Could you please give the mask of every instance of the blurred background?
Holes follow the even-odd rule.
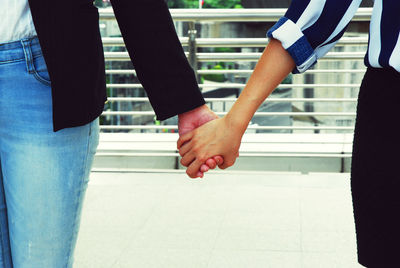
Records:
[[[358,89],[365,70],[363,60],[367,45],[372,1],[364,1],[342,38],[328,54],[304,74],[289,75],[261,106],[253,118],[243,139],[238,160],[229,170],[208,172],[203,180],[189,180],[181,163],[175,144],[178,137],[176,117],[161,122],[157,121],[127,53],[109,1],[95,0],[100,14],[100,27],[105,51],[108,101],[101,117],[101,134],[84,208],[74,267],[81,268],[307,268],[357,268],[356,241],[350,187],[351,156]],[[190,63],[196,73],[200,88],[210,108],[222,117],[228,111],[244,87],[257,61],[268,42],[266,32],[285,12],[290,0],[167,0],[181,42]]]
[[[322,171],[349,172],[351,159],[352,135],[354,128],[358,89],[365,70],[363,59],[367,46],[370,8],[373,1],[363,1],[362,7],[350,24],[344,36],[334,48],[305,74],[289,75],[258,110],[251,122],[247,131],[248,137],[243,140],[258,141],[271,140],[274,146],[242,146],[244,153],[233,169],[248,170],[296,171]],[[190,62],[197,75],[199,86],[210,108],[221,116],[227,112],[244,87],[261,53],[268,42],[266,32],[284,13],[291,1],[253,0],[167,0],[179,37]],[[105,0],[95,0],[100,12],[100,25],[105,51],[107,79],[107,88],[109,100],[101,117],[101,133],[160,134],[177,134],[177,116],[161,122],[157,121],[127,53],[109,1]],[[167,149],[146,147],[142,141],[142,150],[130,155],[136,161],[126,161],[132,164],[126,168],[141,167],[175,169],[181,169],[176,152],[172,146]],[[112,158],[100,153],[97,162],[98,166],[112,166]],[[282,140],[293,140],[297,145],[292,147]],[[306,141],[301,148],[295,149],[301,141]],[[269,157],[271,164],[265,164],[264,157]],[[115,150],[110,152],[115,154],[128,152]],[[144,153],[152,153],[147,159]],[[270,136],[262,136],[265,134],[277,134]],[[276,155],[281,156],[275,161]]]

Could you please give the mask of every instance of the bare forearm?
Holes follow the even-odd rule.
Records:
[[[280,42],[272,39],[263,53],[245,88],[230,111],[225,117],[214,120],[186,134],[182,135],[178,141],[178,148],[182,157],[181,164],[188,167],[187,174],[192,178],[196,177],[200,167],[208,158],[217,155],[223,156],[224,161],[223,165],[219,165],[220,168],[226,168],[233,165],[236,159],[242,136],[246,129],[252,117],[260,105],[293,69],[295,65],[293,60],[289,54],[283,49]]]
[[[293,69],[295,64],[292,58],[277,40],[272,39],[264,51],[253,72],[246,86],[226,117],[234,126],[240,132],[244,133],[251,119],[258,108],[262,103]]]

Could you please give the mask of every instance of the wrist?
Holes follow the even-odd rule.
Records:
[[[179,114],[178,113],[178,118],[181,119],[183,117],[190,116],[194,114],[203,113],[201,112],[207,111],[209,110],[208,106],[205,104],[202,105],[197,107],[193,109],[183,113]]]
[[[247,120],[246,120],[239,115],[239,116],[233,115],[235,114],[228,113],[224,118],[228,127],[233,131],[236,133],[240,134],[242,136],[246,130],[248,126],[248,124]]]

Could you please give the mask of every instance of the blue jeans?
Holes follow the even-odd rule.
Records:
[[[95,152],[98,144],[99,128],[97,119],[86,125],[53,132],[51,83],[37,37],[0,45],[0,267],[28,268],[56,268],[71,267],[79,226],[82,205]],[[71,103],[72,110],[75,104]]]

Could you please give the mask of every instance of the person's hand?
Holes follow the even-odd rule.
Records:
[[[195,178],[199,169],[206,160],[213,156],[218,155],[223,157],[224,163],[217,165],[223,169],[232,166],[235,162],[238,155],[240,144],[244,131],[238,130],[235,126],[226,116],[209,122],[194,130],[181,136],[178,141],[178,146],[179,152],[182,157],[181,164],[187,167],[186,173],[192,178]]]
[[[188,133],[182,135],[178,141],[179,154],[182,156],[181,163],[188,167],[186,172],[190,177],[195,177],[200,167],[210,157],[217,155],[222,156],[225,162],[218,167],[225,168],[234,164],[240,144],[243,135],[257,109],[272,92],[281,82],[296,66],[295,62],[291,55],[283,47],[281,42],[272,38],[263,53],[245,87],[236,101],[228,113],[223,118],[214,120]]]
[[[219,118],[216,114],[209,109],[207,105],[202,105],[202,106],[182,114],[178,114],[178,127],[179,135],[181,136],[193,130],[210,121]],[[196,177],[203,177],[204,173],[210,169],[214,169],[218,165],[222,165],[224,161],[221,156],[214,156],[208,159],[202,163],[197,172]]]

